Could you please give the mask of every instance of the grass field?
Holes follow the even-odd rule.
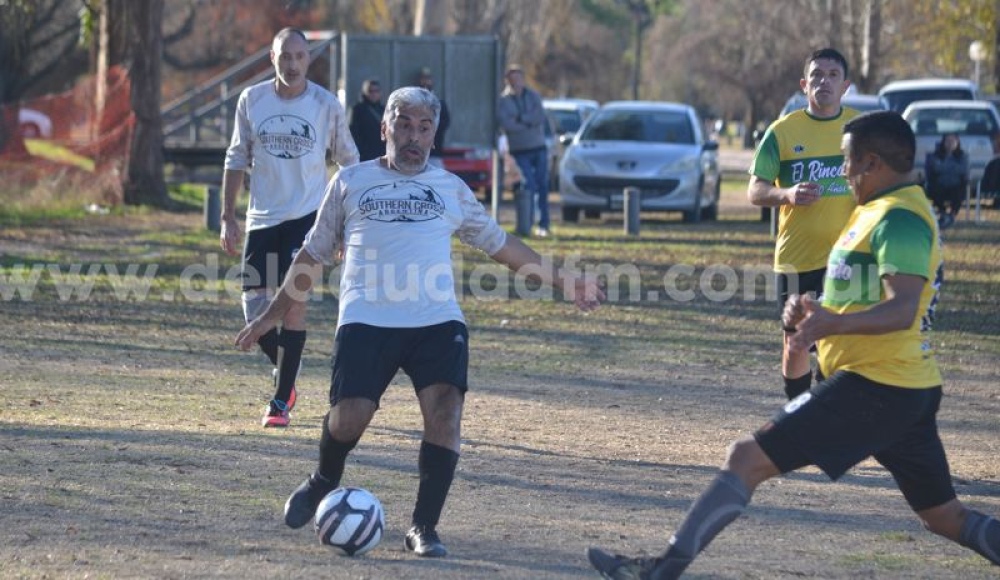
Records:
[[[401,549],[416,488],[420,419],[407,378],[398,376],[365,438],[349,460],[344,483],[372,489],[386,506],[388,534],[380,548],[358,559],[339,558],[318,544],[310,530],[287,530],[280,520],[288,493],[314,468],[320,421],[325,409],[336,302],[329,290],[318,292],[310,311],[310,332],[293,425],[285,431],[263,431],[258,422],[271,388],[263,355],[237,352],[230,343],[242,324],[232,258],[219,253],[216,235],[201,228],[201,215],[130,211],[65,220],[5,221],[0,232],[0,314],[5,322],[0,358],[0,578],[374,578],[459,579],[592,577],[582,551],[593,543],[628,552],[657,552],[723,458],[728,441],[757,427],[783,402],[778,378],[779,338],[765,283],[773,246],[758,210],[743,202],[743,182],[727,182],[719,222],[685,225],[675,215],[649,215],[638,238],[623,235],[620,216],[557,227],[552,238],[531,241],[540,252],[606,273],[618,297],[594,313],[582,315],[557,297],[510,298],[516,283],[497,274],[487,259],[456,244],[467,290],[462,303],[471,332],[471,387],[465,410],[463,458],[439,531],[452,552],[445,560],[416,560]],[[690,578],[997,578],[997,570],[975,554],[922,531],[884,471],[867,461],[834,485],[812,469],[763,484],[746,516],[729,528],[690,569]],[[988,210],[983,224],[962,223],[944,233],[947,274],[934,339],[946,381],[946,398],[939,420],[960,496],[976,509],[1000,514],[1000,271],[996,266],[1000,212]],[[36,268],[39,283],[17,285]]]

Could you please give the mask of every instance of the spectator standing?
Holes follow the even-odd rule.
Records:
[[[363,82],[361,92],[357,101],[351,108],[349,115],[349,128],[358,149],[361,161],[365,161],[378,158],[385,154],[385,144],[382,139],[380,125],[384,110],[384,106],[382,102],[380,82],[376,79],[368,79]]]
[[[535,198],[539,212],[538,223],[535,234],[543,238],[550,234],[550,216],[548,198],[548,150],[545,138],[544,124],[548,122],[540,94],[526,86],[524,72],[520,65],[512,64],[507,68],[505,76],[506,85],[498,101],[498,119],[501,129],[506,136],[508,149],[518,166],[523,177],[522,188]]]
[[[249,323],[258,317],[279,285],[314,221],[328,179],[326,161],[328,149],[341,168],[358,162],[358,152],[348,131],[343,108],[332,93],[305,78],[310,60],[306,38],[300,30],[286,27],[274,36],[270,54],[276,77],[247,88],[238,98],[233,135],[226,154],[222,187],[224,192],[220,239],[221,246],[228,254],[235,255],[242,233],[236,218],[236,198],[244,183],[246,172],[252,168],[242,266],[242,300],[245,319]],[[280,322],[280,329],[273,329],[259,339],[258,344],[273,366],[274,393],[262,420],[263,427],[283,427],[288,425],[296,397],[295,383],[306,338],[305,309],[297,306],[287,311]]]

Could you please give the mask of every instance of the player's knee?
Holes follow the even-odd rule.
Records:
[[[955,499],[940,506],[924,510],[918,511],[917,514],[922,526],[928,531],[940,536],[954,540],[958,540],[963,522],[966,516],[967,511],[961,503]]]
[[[751,491],[761,482],[777,474],[778,470],[763,451],[755,439],[751,435],[733,442],[728,448],[726,462],[723,466],[724,470],[731,471],[739,476]]]
[[[363,399],[344,399],[331,409],[327,423],[327,427],[332,437],[339,441],[352,441],[360,438],[363,434],[374,415],[375,409],[374,403]]]
[[[423,400],[421,405],[425,416],[425,426],[428,432],[434,433],[440,437],[446,438],[457,437],[460,430],[463,402],[462,394],[458,389],[448,385],[444,385],[440,388],[434,387],[426,392],[422,393]]]
[[[272,296],[268,289],[262,287],[260,288],[254,288],[243,291],[242,296],[242,301],[246,322],[251,322],[260,316],[266,309]]]

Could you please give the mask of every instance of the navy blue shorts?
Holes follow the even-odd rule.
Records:
[[[776,282],[778,294],[779,320],[784,310],[785,304],[791,294],[804,294],[811,291],[815,297],[820,297],[823,291],[826,269],[821,269],[797,273],[778,273]]]
[[[468,332],[464,323],[456,320],[430,326],[411,328],[386,328],[357,323],[345,324],[338,329],[335,340],[332,378],[329,396],[331,407],[343,399],[360,397],[378,403],[398,370],[402,369],[410,378],[415,391],[440,383],[454,385],[464,394],[467,390],[468,352]]]
[[[756,441],[783,474],[814,464],[834,481],[866,458],[872,457],[889,471],[912,509],[919,511],[941,505],[955,498],[948,462],[937,430],[936,417],[942,395],[941,387],[922,389],[901,388],[878,383],[852,372],[838,371],[805,393],[789,402],[766,424],[754,434]]]
[[[252,230],[247,233],[244,249],[242,276],[242,291],[263,287],[275,289],[280,286],[297,252],[301,248],[306,235],[313,226],[317,213],[313,212],[303,217],[287,221],[271,227]]]

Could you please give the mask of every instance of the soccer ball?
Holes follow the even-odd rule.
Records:
[[[383,509],[378,499],[367,490],[354,487],[342,487],[332,491],[320,502],[315,515],[315,530],[321,543],[330,546],[348,556],[363,555],[378,545],[382,538],[385,525]]]

